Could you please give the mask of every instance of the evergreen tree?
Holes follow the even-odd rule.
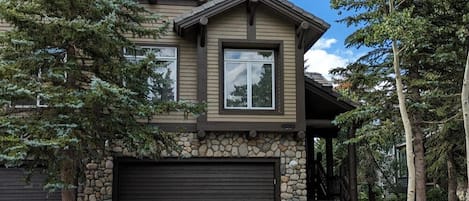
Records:
[[[76,0],[70,1],[26,0],[0,0],[0,17],[10,24],[13,29],[0,35],[0,164],[15,167],[20,166],[32,169],[39,166],[44,167],[49,176],[49,189],[62,190],[62,200],[67,201],[74,200],[72,191],[74,187],[76,173],[82,171],[84,159],[91,157],[103,157],[103,150],[116,140],[123,141],[125,147],[136,152],[141,157],[157,157],[161,150],[175,147],[172,137],[156,127],[141,123],[141,119],[147,119],[164,112],[178,110],[187,113],[197,113],[203,111],[203,105],[162,101],[149,101],[147,97],[154,92],[147,81],[149,77],[158,82],[165,82],[153,71],[157,64],[151,56],[138,63],[129,62],[123,55],[123,49],[136,46],[127,37],[151,37],[157,40],[169,26],[163,18],[146,10],[134,0]],[[20,108],[18,100],[25,99],[34,100],[38,98],[43,104]],[[153,25],[144,27],[144,23]]]
[[[357,10],[358,14],[348,17],[342,20],[350,25],[365,24],[365,26],[347,38],[347,44],[351,46],[367,46],[373,48],[370,52],[355,63],[335,72],[343,76],[343,82],[350,84],[347,93],[363,104],[356,110],[339,118],[337,122],[358,122],[361,126],[360,131],[366,128],[375,128],[378,135],[371,135],[366,132],[361,132],[361,139],[377,141],[387,135],[402,135],[402,127],[395,118],[396,114],[396,96],[393,80],[397,74],[391,69],[393,58],[397,52],[401,70],[396,72],[401,74],[411,123],[414,134],[413,145],[416,149],[416,164],[426,162],[423,153],[429,161],[429,171],[416,167],[420,170],[418,178],[425,178],[429,172],[433,176],[437,174],[446,177],[442,170],[446,171],[446,163],[435,162],[435,160],[447,161],[453,158],[455,163],[460,160],[461,141],[453,141],[447,137],[449,133],[458,133],[453,130],[461,128],[461,113],[459,103],[462,74],[467,48],[466,42],[460,39],[461,27],[466,26],[462,17],[467,14],[468,2],[459,0],[396,1],[393,8],[397,11],[392,15],[386,15],[389,11],[388,1],[371,1],[365,2],[332,0],[335,7],[347,10]],[[389,128],[382,126],[381,122],[392,121],[395,133],[388,132]],[[420,186],[417,190],[417,194],[425,193],[424,187],[425,183],[420,179],[416,179]],[[391,44],[394,40],[399,49],[393,52]],[[451,177],[448,171],[448,175],[453,181],[457,178]],[[417,196],[418,200],[423,200],[422,196]],[[392,141],[381,141],[386,144]],[[378,100],[383,98],[389,101]]]

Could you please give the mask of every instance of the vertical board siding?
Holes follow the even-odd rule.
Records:
[[[245,5],[244,5],[225,13],[210,19],[208,26],[208,87],[207,92],[208,107],[207,118],[208,122],[212,121],[219,122],[296,122],[296,75],[295,52],[295,26],[278,16],[270,13],[274,12],[262,6],[257,9],[256,18],[256,30],[257,34],[256,39],[263,40],[275,40],[284,42],[284,72],[282,72],[284,76],[284,115],[223,115],[219,114],[219,104],[224,104],[219,102],[219,85],[224,83],[219,83],[220,70],[219,63],[218,46],[219,39],[247,39],[247,18]]]
[[[166,45],[178,47],[179,54],[178,83],[178,96],[180,101],[197,102],[197,55],[196,42],[186,40],[178,36],[173,31],[173,24],[171,23],[166,33],[160,39],[142,38],[133,38],[132,40],[138,43],[141,43],[149,45]],[[164,17],[169,22],[171,22],[173,18],[190,11],[194,7],[188,6],[166,5],[155,5],[145,4],[146,8]],[[158,115],[151,120],[151,123],[196,123],[196,117],[189,115],[187,119],[182,112],[171,112],[173,113]],[[153,25],[144,25],[148,27]]]

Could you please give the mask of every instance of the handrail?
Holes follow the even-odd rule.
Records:
[[[345,201],[349,201],[350,199],[348,184],[348,182],[346,178],[342,177],[340,178],[339,179],[339,180],[341,192],[340,194],[341,200]]]
[[[316,175],[317,177],[317,183],[319,188],[318,191],[318,197],[323,198],[327,198],[329,193],[327,183],[328,179],[324,168],[320,162],[321,161],[316,161],[316,169],[318,174]]]
[[[349,189],[349,183],[347,174],[348,172],[344,163],[341,163],[340,168],[340,174],[338,178],[340,187],[340,200],[343,201],[348,201],[352,198],[350,198]]]

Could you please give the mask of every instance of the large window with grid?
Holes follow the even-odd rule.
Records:
[[[140,47],[129,49],[124,49],[124,55],[128,60],[136,62],[147,58],[148,54],[154,54],[155,60],[156,58],[154,72],[160,75],[159,78],[161,79],[149,78],[147,80],[150,88],[151,88],[147,98],[150,100],[159,101],[177,101],[178,97],[177,96],[178,84],[177,79],[178,52],[176,47],[143,46],[138,46]]]

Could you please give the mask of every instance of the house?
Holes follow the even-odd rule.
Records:
[[[116,201],[145,200],[214,200],[290,201],[331,199],[329,190],[317,191],[325,181],[317,182],[314,163],[313,136],[331,139],[337,135],[337,129],[330,123],[334,116],[353,107],[350,103],[339,100],[331,88],[313,77],[305,77],[303,55],[321,36],[330,27],[327,23],[285,0],[213,0],[208,2],[199,0],[150,0],[141,2],[149,9],[168,17],[173,23],[167,35],[157,40],[141,38],[135,40],[142,50],[158,52],[155,58],[168,64],[168,75],[174,82],[165,93],[155,94],[155,98],[165,98],[180,101],[207,103],[207,112],[202,116],[185,118],[183,114],[174,113],[152,119],[149,123],[169,131],[184,131],[176,137],[182,151],[162,152],[162,158],[155,161],[134,159],[134,153],[119,146],[119,142],[109,145],[106,159],[101,161],[91,161],[86,165],[85,178],[79,185],[77,196],[79,201],[111,200]],[[332,152],[326,152],[327,165],[327,181],[333,177]],[[123,51],[129,59],[138,59],[145,54]],[[355,197],[349,193],[347,197]]]

